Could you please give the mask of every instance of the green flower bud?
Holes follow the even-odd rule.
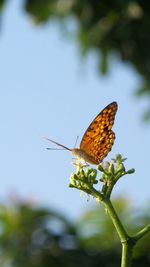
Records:
[[[72,173],[70,177],[70,180],[75,179],[79,178],[78,177],[75,173]]]
[[[74,186],[78,185],[77,184],[77,181],[72,177],[70,177],[70,183]]]
[[[94,180],[96,178],[97,174],[97,170],[95,169],[93,169],[91,173],[91,175],[93,178]]]
[[[104,169],[102,165],[100,165],[102,164],[98,165],[98,170],[102,172],[104,172]]]
[[[131,169],[126,172],[127,174],[131,174],[135,172],[135,169],[133,168]]]
[[[87,176],[91,173],[91,169],[86,169],[85,174],[86,177],[89,177]]]
[[[121,154],[117,154],[116,156],[117,157],[112,159],[114,162],[115,163],[119,164],[125,161],[127,158],[123,158]]]
[[[68,187],[72,188],[76,187],[74,186],[70,183],[68,186]]]
[[[125,168],[123,163],[122,163],[118,164],[118,165],[116,169],[117,172],[121,171],[119,172],[122,172],[120,173],[125,172]]]
[[[111,162],[108,169],[109,173],[110,173],[114,174],[115,168],[114,169],[114,164],[112,163]]]

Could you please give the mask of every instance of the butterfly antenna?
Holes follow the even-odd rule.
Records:
[[[77,141],[78,143],[79,136],[77,136],[76,139],[74,146],[74,149],[77,145]]]
[[[67,150],[63,148],[58,149],[60,148],[52,148],[48,147],[45,149],[50,150]]]
[[[71,149],[55,141],[48,138],[44,138],[47,140],[65,149],[66,150],[72,151],[71,150]]]

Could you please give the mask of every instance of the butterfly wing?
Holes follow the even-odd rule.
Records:
[[[115,134],[112,130],[108,130],[104,137],[101,137],[98,135],[87,144],[86,149],[87,150],[84,150],[89,157],[91,162],[95,164],[99,164],[107,155],[112,148],[112,147],[114,143],[115,138]]]
[[[118,107],[116,102],[112,102],[112,103],[105,107],[96,117],[89,126],[86,131],[81,141],[80,145],[80,149],[81,149],[87,154],[91,156],[96,163],[97,165],[106,156],[111,149],[114,142],[115,136],[114,132],[111,129],[113,125],[117,108]]]

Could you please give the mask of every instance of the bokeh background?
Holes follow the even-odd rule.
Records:
[[[0,175],[1,179],[0,198],[3,208],[9,203],[10,210],[17,205],[18,215],[21,209],[30,209],[23,201],[39,207],[45,207],[61,214],[71,222],[77,222],[87,212],[99,208],[91,198],[87,203],[87,196],[80,196],[79,192],[68,188],[70,174],[74,171],[74,167],[71,163],[72,155],[67,151],[47,151],[46,147],[55,147],[42,137],[49,137],[69,147],[73,147],[77,136],[81,139],[85,130],[93,118],[108,104],[113,101],[117,101],[119,107],[114,126],[116,138],[112,151],[108,154],[108,159],[113,158],[117,152],[128,158],[126,164],[127,168],[135,168],[135,174],[119,181],[113,193],[113,198],[120,198],[120,202],[139,211],[143,211],[143,207],[147,207],[150,197],[149,165],[150,161],[149,154],[149,138],[150,132],[149,123],[149,70],[146,37],[146,32],[148,41],[149,31],[146,27],[140,40],[140,29],[135,22],[144,27],[144,21],[149,25],[150,21],[145,6],[139,1],[128,1],[128,6],[123,6],[122,0],[119,4],[111,2],[112,13],[107,12],[109,8],[101,5],[102,14],[96,14],[105,18],[103,34],[100,30],[102,42],[92,43],[102,25],[93,33],[86,20],[92,13],[90,9],[90,1],[84,1],[83,7],[77,0],[77,7],[71,10],[71,6],[75,5],[75,1],[51,1],[26,1],[14,0],[12,1],[1,1],[0,64],[0,113],[1,129],[0,133],[1,147],[1,161]],[[128,34],[122,27],[122,41],[110,39],[110,48],[107,42],[111,35],[105,33],[105,28],[109,29],[111,18],[115,21],[115,12],[121,17],[123,12],[130,12],[125,17],[123,27],[126,23],[129,27],[129,36],[131,40],[127,44]],[[127,51],[131,51],[131,57],[122,54],[123,40]],[[85,36],[76,37],[79,29],[85,30]],[[138,40],[141,44],[136,48],[132,55],[132,50]],[[138,53],[138,47],[141,53],[137,59],[135,51]],[[86,12],[82,18],[81,10]],[[144,64],[144,55],[148,60]],[[69,247],[74,241],[69,241]],[[137,37],[135,31],[133,25],[137,31]],[[20,266],[24,266],[22,260]],[[92,33],[87,37],[88,32]]]

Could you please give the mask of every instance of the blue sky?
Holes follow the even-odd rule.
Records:
[[[107,159],[111,158],[117,153],[121,153],[128,159],[125,165],[129,168],[133,167],[137,170],[134,175],[127,176],[118,183],[113,193],[113,197],[118,196],[128,196],[132,204],[141,205],[148,201],[150,194],[149,190],[150,182],[147,174],[149,170],[149,126],[142,123],[139,117],[146,107],[146,100],[139,102],[134,96],[134,89],[139,84],[139,79],[130,65],[122,65],[115,57],[112,61],[109,74],[105,77],[99,76],[96,66],[97,62],[96,55],[92,52],[85,60],[81,60],[77,44],[62,35],[57,24],[52,22],[42,26],[35,26],[30,18],[22,10],[19,1],[10,1],[5,10],[1,27],[0,46],[0,113],[1,129],[0,133],[1,147],[1,162],[0,175],[1,179],[0,194],[0,199],[5,201],[10,193],[16,193],[25,198],[35,198],[39,204],[55,208],[71,217],[77,217],[85,209],[91,205],[93,201],[87,202],[87,196],[80,197],[80,192],[68,188],[69,177],[74,168],[71,163],[71,154],[67,151],[48,151],[44,148],[50,145],[43,139],[44,135],[69,147],[73,147],[77,136],[81,138],[90,121],[108,104],[113,101],[117,101],[119,106],[114,127],[116,134],[116,140],[114,146]]]

